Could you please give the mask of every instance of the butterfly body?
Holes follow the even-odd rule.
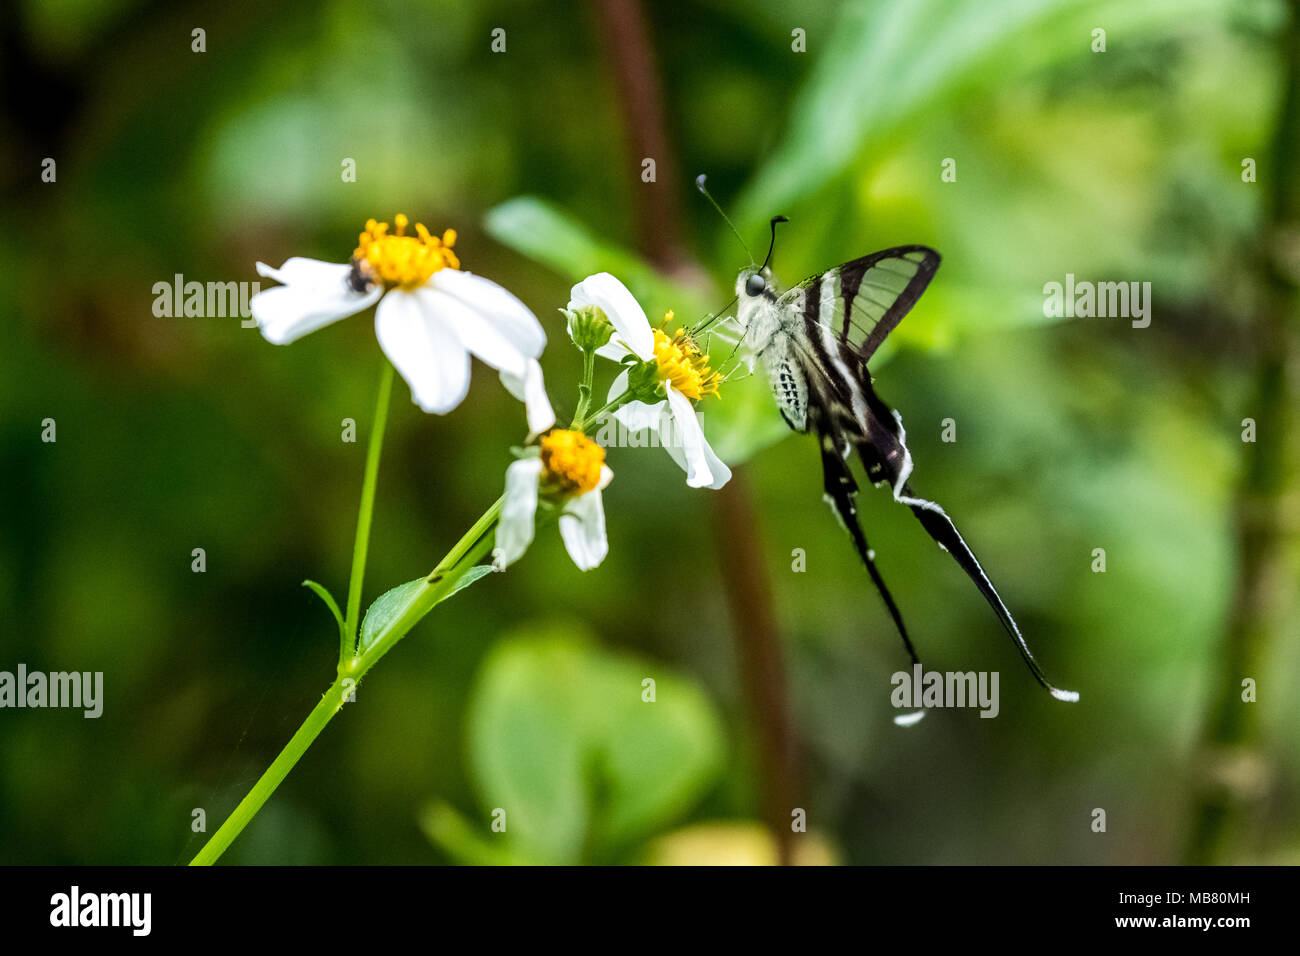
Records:
[[[779,410],[790,428],[803,433],[807,426],[808,384],[807,376],[797,358],[796,344],[801,320],[797,314],[781,306],[780,298],[771,287],[770,275],[753,270],[745,270],[737,280],[738,318],[748,345],[747,356],[751,367],[760,356]],[[752,275],[762,275],[765,280],[764,291],[758,295],[746,295],[746,287]]]

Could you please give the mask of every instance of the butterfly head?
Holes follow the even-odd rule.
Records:
[[[736,291],[738,298],[742,301],[772,294],[771,286],[772,278],[770,270],[753,267],[749,267],[741,271],[737,281]]]
[[[748,300],[763,300],[775,301],[777,293],[773,286],[773,277],[769,267],[775,247],[776,227],[778,223],[789,221],[783,216],[776,216],[770,221],[771,239],[767,254],[762,265],[748,267],[742,270],[737,280],[736,293],[744,311],[743,304]]]
[[[770,269],[751,266],[744,269],[739,273],[736,284],[736,295],[742,304],[749,300],[775,297],[773,279]]]
[[[780,311],[777,306],[779,293],[770,269],[756,266],[749,266],[739,272],[735,288],[737,299],[736,319],[742,334],[741,342],[744,347],[745,359],[752,369],[757,356],[763,353],[781,325]]]

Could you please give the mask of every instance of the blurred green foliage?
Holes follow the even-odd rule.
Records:
[[[717,776],[723,752],[718,718],[701,690],[649,661],[614,656],[595,647],[581,624],[552,625],[545,632],[504,637],[484,662],[468,705],[469,758],[484,810],[499,815],[501,837],[485,837],[481,829],[456,820],[454,810],[436,806],[425,819],[429,834],[455,857],[471,862],[502,852],[499,846],[480,852],[482,844],[503,843],[514,862],[547,863],[606,862],[692,807],[702,788]]]
[[[1238,332],[1255,290],[1241,260],[1260,228],[1260,186],[1241,182],[1244,156],[1268,179],[1281,2],[878,1],[819,5],[711,0],[692,5],[647,4],[684,184],[700,170],[755,247],[771,214],[787,214],[775,266],[786,282],[894,242],[927,242],[945,255],[939,277],[881,354],[876,387],[908,423],[918,489],[952,511],[1050,672],[1083,700],[1063,707],[1034,685],[971,585],[883,492],[860,497],[864,524],[928,667],[1001,671],[1002,715],[936,714],[908,732],[891,726],[887,679],[905,660],[883,610],[824,504],[814,445],[785,435],[755,376],[703,409],[709,434],[748,472],[783,633],[800,757],[797,790],[827,857],[852,862],[1174,863],[1186,823],[1205,702],[1222,675],[1212,665],[1235,570],[1229,529],[1250,358]],[[45,97],[9,96],[1,127],[0,460],[7,500],[0,522],[0,668],[104,670],[107,700],[99,721],[53,710],[0,713],[0,863],[183,862],[198,846],[190,811],[204,807],[211,832],[288,738],[330,679],[336,637],[303,578],[343,593],[379,353],[364,316],[276,349],[234,319],[155,318],[155,281],[256,279],[252,263],[305,255],[342,261],[366,218],[399,212],[459,231],[464,266],[509,286],[541,316],[552,341],[543,361],[558,414],[573,411],[577,361],[558,314],[572,282],[597,267],[622,275],[652,313],[702,314],[725,303],[745,255],[705,202],[684,194],[688,243],[715,285],[660,276],[636,254],[640,157],[629,155],[602,22],[587,4],[405,0],[212,6],[25,0],[12,22],[6,69]],[[730,558],[708,492],[692,492],[662,452],[612,449],[607,563],[582,576],[549,534],[507,575],[489,575],[426,619],[362,688],[227,856],[229,862],[396,863],[736,858],[762,803],[719,570]],[[522,415],[486,368],[476,367],[470,400],[446,419],[420,415],[399,383],[382,469],[366,601],[429,568],[497,494]],[[1300,663],[1295,621],[1287,621],[1260,680],[1270,791],[1234,860],[1295,861],[1300,848],[1294,683]],[[1153,282],[1153,324],[1043,318],[1041,286],[1065,276]],[[508,839],[492,839],[489,811],[510,805]],[[660,681],[653,710],[638,697],[643,676]],[[1108,809],[1109,833],[1089,831],[1093,807]],[[58,183],[39,181],[44,156],[58,158]],[[340,442],[342,419],[357,419],[361,441]],[[190,573],[191,548],[207,549],[207,573]],[[506,28],[508,52],[491,54],[489,32]],[[58,421],[57,444],[38,440],[45,417]],[[207,53],[190,52],[193,27],[207,29]],[[792,28],[806,29],[808,53],[791,52]],[[1096,547],[1107,549],[1107,573],[1089,571]],[[1107,52],[1091,52],[1093,28],[1107,29]],[[957,182],[940,181],[943,158],[956,158]],[[940,442],[940,421],[952,417],[959,440]],[[341,181],[342,159],[356,159],[358,182]],[[807,573],[790,571],[793,548],[807,552]]]

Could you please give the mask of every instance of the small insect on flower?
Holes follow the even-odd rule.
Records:
[[[620,424],[634,435],[649,431],[686,473],[689,486],[719,489],[730,480],[731,470],[714,452],[705,437],[694,404],[710,396],[717,396],[723,378],[709,366],[709,357],[686,331],[669,332],[652,328],[641,305],[617,278],[601,272],[572,287],[570,309],[594,306],[602,311],[616,331],[607,343],[596,351],[596,355],[629,365],[614,379],[607,398],[612,402],[632,392],[632,399],[612,413]],[[672,321],[672,312],[665,316],[665,325]]]
[[[580,432],[555,428],[543,436],[530,455],[515,462],[507,468],[504,499],[496,536],[496,548],[502,562],[508,566],[524,554],[534,538],[536,513],[540,505],[559,510],[559,530],[567,551],[580,570],[590,570],[602,562],[608,551],[601,493],[614,476],[605,462],[605,450]]]
[[[496,283],[462,270],[455,250],[456,232],[450,228],[438,236],[416,222],[414,235],[408,233],[409,219],[399,213],[391,230],[388,223],[369,220],[349,261],[341,265],[294,256],[278,269],[257,262],[258,273],[282,284],[254,295],[249,306],[266,340],[283,345],[377,303],[375,327],[380,347],[410,386],[413,401],[426,412],[444,414],[458,406],[469,390],[471,353],[498,371],[505,387],[525,404],[529,431],[535,435],[554,425],[555,417],[546,394],[539,359],[547,340],[538,319],[521,301]]]

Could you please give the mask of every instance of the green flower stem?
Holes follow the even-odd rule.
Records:
[[[385,359],[380,383],[374,420],[369,438],[361,498],[359,507],[348,593],[346,614],[339,655],[340,666],[354,656],[359,622],[361,594],[367,558],[379,466],[394,375],[394,366]]]
[[[345,693],[343,683],[344,677],[340,675],[311,712],[289,742],[254,786],[191,862],[190,866],[205,866],[214,864],[233,841],[244,829],[332,718],[342,707]]]
[[[354,656],[354,650],[348,650],[346,662],[341,662],[337,678],[282,751],[233,812],[194,858],[189,865],[212,865],[244,829],[342,706],[365,674],[441,600],[449,594],[467,571],[492,549],[503,500],[499,498],[475,523],[438,564],[402,611],[361,656]],[[384,403],[385,390],[381,389],[381,407]],[[391,385],[391,374],[385,377]],[[377,466],[378,452],[374,456]]]
[[[605,415],[627,403],[632,395],[632,390],[628,389],[584,420],[576,415],[573,429],[584,432],[589,428],[600,421]]]
[[[594,350],[583,349],[583,378],[579,388],[579,399],[571,427],[576,430],[581,430],[579,423],[583,422],[591,401],[596,356]]]
[[[453,590],[465,573],[491,551],[496,527],[505,498],[499,498],[478,520],[426,578],[422,586],[411,596],[405,607],[377,637],[364,653],[350,661],[343,671],[349,675],[355,675],[358,680],[421,619]]]

